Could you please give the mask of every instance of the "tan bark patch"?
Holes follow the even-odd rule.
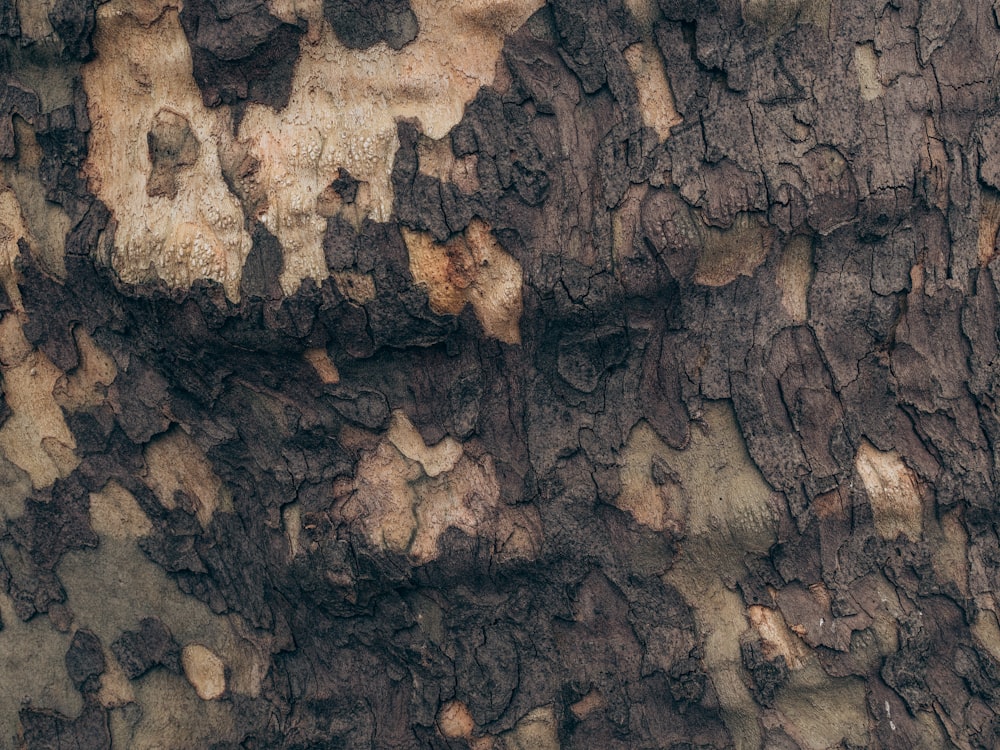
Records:
[[[446,437],[434,446],[427,446],[416,429],[402,411],[397,410],[392,415],[390,427],[387,433],[387,438],[403,456],[420,464],[425,474],[430,477],[436,477],[445,472],[451,471],[463,454],[462,446],[451,437]]]
[[[416,282],[427,286],[431,309],[440,314],[459,314],[467,302],[471,304],[487,335],[509,344],[520,343],[519,323],[522,311],[522,269],[519,262],[503,250],[484,222],[475,219],[462,235],[457,236],[445,243],[437,243],[426,233],[403,229],[409,255],[411,272]]]
[[[988,264],[996,254],[998,232],[1000,232],[1000,193],[991,190],[983,189],[980,196],[980,213],[978,239],[978,261],[981,266]]]
[[[324,384],[335,384],[340,382],[340,377],[339,372],[334,363],[330,358],[325,349],[321,348],[313,348],[305,351],[303,356],[306,360],[314,369]]]
[[[148,443],[144,453],[147,469],[146,482],[166,508],[173,509],[176,505],[175,493],[180,491],[186,494],[194,504],[194,510],[203,527],[207,527],[216,510],[231,511],[231,497],[220,479],[215,475],[211,465],[201,448],[182,429],[176,428]]]
[[[92,528],[97,534],[118,540],[135,539],[149,534],[152,530],[152,524],[140,507],[132,494],[112,480],[99,492],[90,494],[90,516]]]
[[[540,536],[540,521],[534,508],[508,507],[502,503],[493,460],[489,455],[473,456],[450,437],[433,446],[425,445],[420,435],[402,412],[396,412],[388,434],[374,449],[366,452],[358,463],[353,489],[334,511],[338,520],[358,525],[375,545],[408,555],[420,564],[438,557],[438,541],[447,529],[454,527],[469,535],[482,537],[494,544],[494,554],[505,559],[532,559],[537,553]]]
[[[505,746],[511,750],[559,750],[558,728],[552,706],[542,706],[531,711],[519,721],[513,729],[503,735]]]
[[[640,41],[626,49],[624,55],[633,75],[638,92],[639,104],[644,123],[655,130],[660,139],[664,140],[670,136],[671,128],[681,123],[682,119],[676,110],[672,93],[665,71],[663,59],[652,45]]]
[[[99,7],[94,42],[98,55],[81,69],[92,126],[86,170],[91,188],[109,206],[116,220],[115,246],[110,261],[117,274],[127,283],[143,283],[159,278],[174,287],[187,287],[197,279],[208,278],[220,282],[231,299],[238,299],[241,270],[252,243],[244,227],[242,208],[223,180],[218,151],[231,141],[231,118],[227,108],[207,109],[193,78],[190,48],[178,21],[176,3],[164,0],[152,8],[149,3],[135,8],[123,0],[115,0]],[[179,139],[180,159],[158,159],[156,145],[172,139]]]
[[[80,326],[73,331],[79,359],[79,366],[70,373],[60,378],[55,387],[54,393],[57,403],[65,409],[72,412],[90,406],[95,406],[104,402],[107,386],[111,385],[117,375],[117,368],[112,357],[98,348],[90,335]]]
[[[199,644],[188,644],[182,651],[182,665],[186,677],[202,700],[213,700],[222,696],[226,690],[225,667],[223,662],[217,655],[207,648]]]
[[[666,446],[646,422],[641,422],[632,431],[623,453],[620,468],[621,492],[613,502],[618,508],[631,514],[637,522],[657,531],[668,531],[681,536],[686,528],[688,510],[688,495],[681,480],[663,455],[663,450]]]
[[[466,103],[473,99],[481,86],[493,83],[503,37],[523,23],[543,3],[539,0],[521,0],[460,2],[456,0],[412,0],[411,5],[421,28],[415,40],[398,51],[380,43],[367,50],[350,50],[340,43],[323,17],[320,1],[274,0],[271,12],[292,22],[296,15],[309,19],[310,33],[303,38],[288,106],[279,113],[263,105],[249,105],[238,134],[259,164],[254,188],[267,198],[261,220],[279,238],[286,255],[282,286],[290,294],[304,277],[324,278],[327,274],[321,243],[325,222],[316,213],[317,198],[342,168],[367,185],[367,199],[359,192],[357,203],[373,220],[386,221],[392,212],[391,166],[397,149],[396,123],[399,118],[417,118],[426,136],[441,140],[462,117]]]
[[[0,185],[0,282],[16,310],[23,310],[14,262],[19,253],[18,242],[27,237],[27,231],[22,218],[20,205],[13,191]]]
[[[570,710],[577,719],[581,721],[594,712],[602,709],[606,706],[606,702],[598,689],[593,689],[578,701],[569,706]]]
[[[788,667],[793,670],[801,668],[804,660],[810,655],[808,647],[802,641],[789,627],[778,610],[758,605],[754,605],[749,608],[748,613],[750,622],[760,636],[765,656],[769,659],[773,659],[779,656],[783,656]]]
[[[854,63],[862,99],[866,101],[872,101],[884,95],[884,87],[879,77],[878,62],[873,43],[867,43],[855,45],[854,56]]]
[[[31,244],[32,253],[46,271],[60,279],[65,278],[64,250],[66,237],[72,226],[71,220],[63,208],[45,198],[46,190],[41,180],[40,171],[43,155],[32,127],[18,117],[13,117],[17,158],[0,162],[0,174],[4,175],[0,183],[0,190],[4,179],[14,193],[24,220],[24,228],[20,233],[27,236]],[[58,88],[51,80],[53,69],[46,66],[44,85],[38,81],[37,89],[41,96],[44,109],[46,104],[47,94]],[[16,225],[10,221],[9,207],[0,207],[0,223],[6,223],[11,227]],[[6,251],[0,248],[0,257],[6,256]],[[68,95],[66,105],[71,103],[72,97]],[[52,103],[58,106],[64,103],[60,101]],[[0,271],[0,275],[6,282],[6,276]],[[16,256],[16,240],[13,251]],[[0,205],[6,201],[0,198]],[[10,287],[5,287],[9,295]],[[67,81],[66,88],[71,88]],[[19,300],[19,296],[11,299]]]
[[[445,704],[440,710],[437,717],[438,727],[444,736],[453,739],[470,737],[475,726],[474,720],[466,705],[462,701],[452,700]]]
[[[47,486],[59,478],[66,476],[80,463],[74,452],[77,445],[65,422],[63,414],[53,394],[56,384],[63,374],[44,354],[31,348],[24,336],[20,321],[16,314],[7,314],[0,321],[0,372],[3,376],[4,397],[13,413],[0,428],[0,449],[8,459],[27,473],[36,489]]]
[[[876,530],[883,539],[892,540],[902,533],[912,541],[919,541],[922,534],[922,506],[919,488],[914,474],[903,462],[895,451],[881,452],[866,440],[862,442],[855,459],[855,467],[865,486],[873,512]]]

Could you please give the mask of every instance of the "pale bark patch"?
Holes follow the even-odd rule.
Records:
[[[216,654],[206,647],[199,644],[189,644],[183,648],[181,660],[185,675],[199,696],[203,700],[213,700],[222,696],[226,689],[225,664]]]
[[[472,221],[463,234],[442,243],[435,242],[428,233],[402,229],[408,250],[410,269],[415,281],[427,287],[431,309],[440,314],[458,315],[466,304],[470,304],[487,335],[509,344],[521,343],[519,324],[523,308],[522,293],[522,268],[517,260],[504,251],[486,224],[478,219]]]
[[[92,126],[85,168],[91,188],[113,212],[117,225],[111,265],[123,281],[137,284],[159,279],[174,287],[189,287],[196,279],[211,279],[222,284],[229,299],[238,299],[241,272],[252,243],[245,229],[242,208],[223,180],[218,151],[232,141],[229,108],[207,109],[192,75],[191,52],[172,3],[134,9],[128,3],[117,1],[99,7],[94,43],[98,56],[81,69]],[[152,158],[150,144],[171,134],[181,136],[180,158],[168,162]]]
[[[232,500],[228,490],[214,472],[210,462],[201,449],[183,430],[176,428],[150,442],[144,452],[148,472],[145,480],[165,508],[172,509],[176,507],[175,493],[182,492],[193,502],[196,515],[203,527],[207,528],[216,510],[230,511]]]
[[[864,484],[872,509],[876,531],[883,539],[892,540],[902,533],[914,542],[920,541],[922,533],[922,507],[920,493],[916,478],[911,469],[904,464],[895,451],[880,451],[865,440],[858,450],[855,460],[855,467]]]
[[[76,442],[65,422],[63,413],[53,394],[56,384],[64,374],[41,352],[33,349],[24,337],[20,321],[16,314],[6,314],[0,322],[0,372],[3,376],[4,397],[13,412],[0,429],[0,449],[7,458],[27,473],[36,489],[48,486],[57,479],[67,477],[80,461],[75,454]]]

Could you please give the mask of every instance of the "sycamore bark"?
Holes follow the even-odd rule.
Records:
[[[994,748],[1000,740],[1000,543],[997,498],[1000,464],[1000,260],[999,11],[985,0],[386,0],[0,0],[0,747],[41,748],[878,748]]]

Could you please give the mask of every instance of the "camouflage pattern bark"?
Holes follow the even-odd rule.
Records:
[[[994,748],[1000,740],[998,440],[1000,157],[997,78],[1000,11],[985,0],[649,0],[460,2],[328,0],[0,0],[0,374],[0,746],[31,748]]]

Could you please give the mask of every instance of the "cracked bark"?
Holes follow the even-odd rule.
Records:
[[[0,375],[0,513],[0,747],[438,748],[994,748],[1000,735],[1000,642],[997,529],[1000,169],[996,89],[1000,20],[986,0],[874,3],[642,0],[450,3],[260,0],[0,1]]]

